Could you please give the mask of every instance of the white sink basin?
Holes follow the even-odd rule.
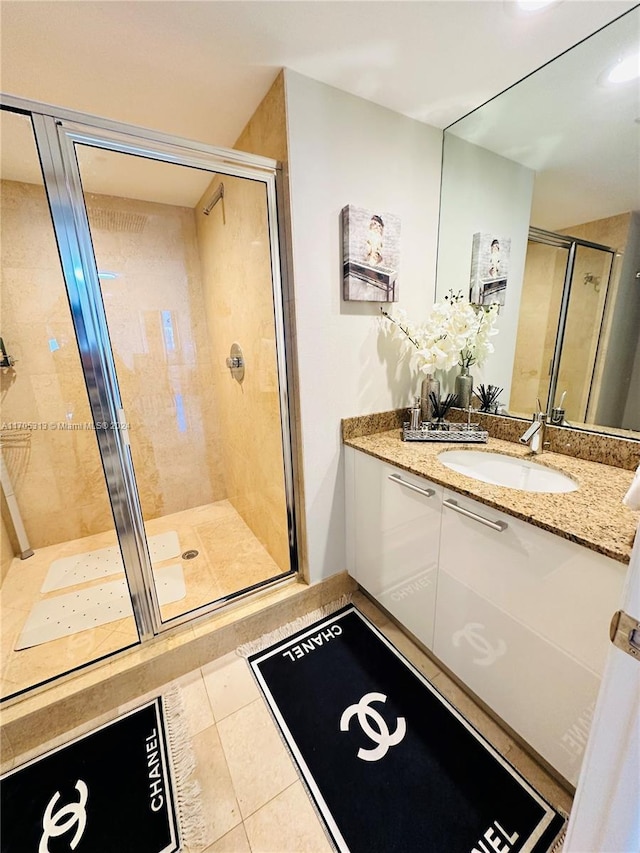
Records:
[[[563,493],[578,490],[578,485],[574,480],[560,472],[539,464],[526,460],[495,453],[463,449],[443,451],[437,458],[448,468],[478,480],[500,486],[532,492]]]

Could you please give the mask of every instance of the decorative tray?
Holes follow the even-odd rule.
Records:
[[[467,425],[451,424],[452,428],[440,430],[423,428],[419,429],[410,429],[408,423],[403,424],[403,441],[432,442],[482,443],[487,443],[488,437],[488,432],[475,427],[468,428]]]

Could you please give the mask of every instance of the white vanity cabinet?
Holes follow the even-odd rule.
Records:
[[[442,499],[443,488],[350,448],[345,448],[347,472],[347,526],[349,571],[362,587],[430,649],[433,644],[434,616]]]
[[[582,546],[353,449],[345,448],[347,503],[348,568],[351,575],[486,704],[570,782],[576,784],[609,644],[609,621],[618,607],[627,566]]]
[[[608,625],[620,601],[625,565],[446,489],[443,503],[434,654],[570,782],[576,783],[608,647]]]

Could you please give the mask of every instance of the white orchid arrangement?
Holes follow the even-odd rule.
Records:
[[[445,299],[435,303],[427,320],[422,326],[414,326],[408,320],[404,311],[399,311],[395,318],[382,309],[384,316],[394,324],[394,328],[415,347],[420,370],[426,374],[432,374],[437,370],[446,371],[457,365],[467,368],[474,364],[482,365],[495,349],[489,339],[499,333],[495,325],[500,305],[480,306],[468,302],[460,291],[457,295],[451,289]]]

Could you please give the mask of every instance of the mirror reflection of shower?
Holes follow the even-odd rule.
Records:
[[[571,228],[561,233],[530,228],[514,365],[514,377],[510,405],[511,413],[526,415],[533,399],[545,400],[549,413],[559,406],[559,395],[566,390],[563,418],[570,424],[597,424],[623,429],[640,430],[637,408],[634,377],[638,371],[637,330],[625,328],[637,311],[637,296],[634,292],[632,256],[638,233],[638,216],[634,214],[613,218],[622,220],[616,230],[622,235],[624,246],[615,247],[599,244],[574,234],[594,232],[597,223]]]

